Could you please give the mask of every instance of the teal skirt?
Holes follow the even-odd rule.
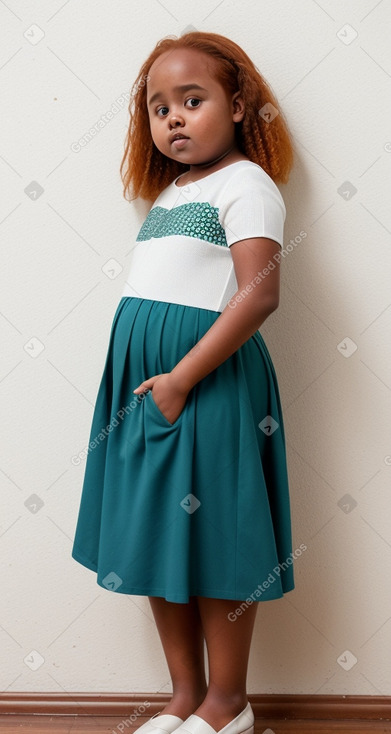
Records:
[[[153,391],[137,396],[132,391],[143,381],[157,374],[169,372],[212,326],[220,314],[211,310],[132,297],[122,297],[114,314],[105,363],[93,414],[82,490],[72,553],[73,559],[97,574],[97,584],[113,592],[163,597],[169,602],[188,603],[190,596],[255,601],[275,600],[294,588],[289,492],[283,420],[276,374],[264,340],[258,331],[222,364],[194,386],[178,419],[171,425],[154,402]]]

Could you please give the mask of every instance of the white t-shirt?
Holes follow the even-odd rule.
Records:
[[[273,239],[282,247],[286,208],[280,191],[269,175],[257,164],[247,160],[240,160],[184,186],[177,186],[178,177],[162,191],[154,202],[138,234],[131,253],[130,269],[121,297],[129,296],[208,309],[221,312],[238,289],[230,247],[234,242],[253,237],[265,237]]]

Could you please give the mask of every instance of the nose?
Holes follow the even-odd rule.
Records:
[[[169,121],[170,127],[175,127],[184,125],[183,124],[183,117],[179,114],[173,111],[169,118]]]

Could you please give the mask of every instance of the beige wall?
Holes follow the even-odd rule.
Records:
[[[85,464],[73,465],[71,458],[86,446],[113,317],[127,272],[130,245],[141,224],[146,207],[125,203],[118,171],[128,117],[126,103],[80,152],[76,144],[131,86],[141,64],[160,36],[180,33],[189,25],[230,36],[246,50],[271,84],[283,106],[295,140],[296,164],[288,185],[280,187],[288,209],[284,246],[296,242],[283,261],[280,305],[261,329],[278,373],[284,415],[290,475],[294,549],[304,542],[308,549],[295,561],[296,588],[283,599],[259,604],[248,676],[248,693],[391,694],[390,667],[390,404],[390,167],[391,133],[385,99],[390,100],[389,5],[384,2],[298,2],[155,2],[120,2],[19,3],[17,11],[0,9],[7,36],[2,43],[0,80],[3,110],[0,172],[4,191],[1,201],[2,272],[1,337],[2,455],[1,459],[2,509],[0,549],[2,559],[1,688],[6,691],[170,691],[169,676],[147,598],[115,594],[96,585],[96,576],[70,558]],[[35,201],[23,191],[34,180],[45,190]],[[104,275],[107,262],[119,263],[116,278]],[[39,41],[39,31],[22,36],[34,23],[46,33]],[[34,512],[30,506],[36,494],[42,506]],[[343,191],[357,189],[347,201]]]

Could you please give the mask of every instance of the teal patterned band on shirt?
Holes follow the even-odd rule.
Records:
[[[135,241],[141,241],[175,235],[179,235],[197,238],[217,245],[228,246],[224,230],[218,218],[219,209],[206,202],[192,202],[169,209],[158,206],[152,208],[146,218]]]

